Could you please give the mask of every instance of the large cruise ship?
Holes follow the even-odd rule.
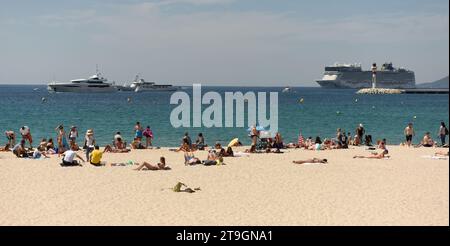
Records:
[[[355,88],[355,89],[372,87],[372,70],[362,70],[361,64],[339,64],[337,63],[333,65],[325,67],[324,77],[316,83],[325,88]],[[376,84],[378,88],[383,88],[404,89],[415,88],[415,76],[414,72],[403,68],[394,68],[392,63],[384,63],[380,69],[376,71]]]

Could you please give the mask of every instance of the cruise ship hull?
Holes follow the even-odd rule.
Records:
[[[109,93],[116,92],[117,88],[111,85],[107,84],[96,85],[76,84],[69,83],[67,84],[49,84],[47,88],[50,92],[62,92],[83,93]]]
[[[351,71],[347,72],[326,72],[323,79],[316,81],[320,86],[326,88],[343,88],[354,89],[367,88],[372,87],[372,73],[369,71]],[[410,71],[404,71],[400,72],[396,71],[377,71],[377,80],[376,87],[381,88],[406,89],[415,88],[415,77],[414,72]]]

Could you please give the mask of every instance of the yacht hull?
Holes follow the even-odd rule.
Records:
[[[117,88],[111,85],[85,85],[79,84],[81,85],[67,84],[49,84],[47,88],[49,91],[54,92],[62,92],[83,93],[109,93],[116,92]]]

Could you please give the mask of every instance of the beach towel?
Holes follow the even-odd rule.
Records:
[[[233,156],[236,157],[248,157],[251,155],[249,153],[241,152],[235,152]]]
[[[424,155],[426,156],[421,156],[421,158],[431,159],[438,160],[449,160],[449,157],[442,156],[438,156]]]

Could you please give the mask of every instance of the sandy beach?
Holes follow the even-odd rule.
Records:
[[[449,160],[439,160],[423,157],[433,155],[435,151],[448,149],[428,148],[409,148],[389,145],[391,159],[384,160],[353,159],[353,155],[370,154],[364,147],[352,147],[348,150],[309,151],[289,149],[283,154],[253,154],[249,157],[226,158],[224,166],[185,166],[183,155],[166,149],[150,150],[135,150],[126,154],[105,153],[103,160],[108,163],[129,161],[157,163],[160,156],[165,156],[171,171],[134,171],[135,166],[95,167],[87,163],[80,167],[60,167],[57,156],[36,160],[15,158],[12,153],[0,152],[0,185],[1,189],[0,210],[0,225],[436,225],[449,226]],[[312,157],[327,158],[330,164],[294,165],[292,160],[303,160]],[[196,193],[174,192],[170,190],[179,180],[192,188],[201,187]],[[207,151],[195,153],[201,159],[206,159]]]

